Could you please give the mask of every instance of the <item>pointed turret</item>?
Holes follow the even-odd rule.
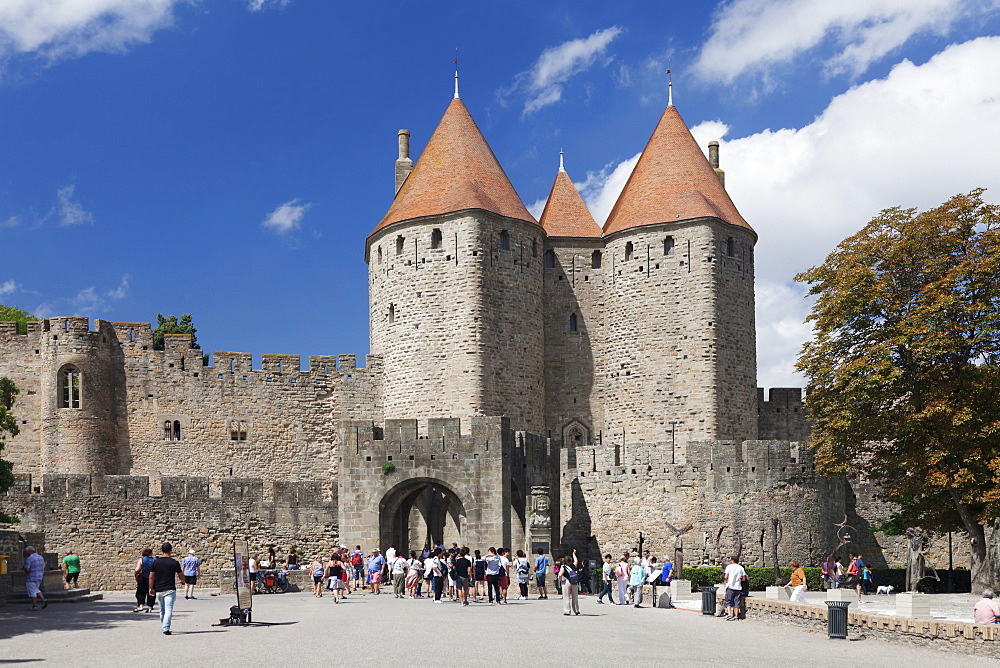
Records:
[[[373,231],[373,233],[395,222],[469,209],[480,209],[504,216],[536,223],[535,219],[527,210],[462,101],[456,97],[451,102],[412,171],[402,185],[386,215]]]
[[[562,165],[562,161],[539,222],[549,237],[590,237],[599,238],[602,232]]]
[[[739,213],[675,107],[668,106],[662,116],[604,226],[604,235],[639,226],[709,217],[714,217],[737,226],[753,230]]]

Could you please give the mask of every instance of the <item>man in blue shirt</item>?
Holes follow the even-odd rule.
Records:
[[[672,579],[673,564],[669,556],[664,556],[664,563],[661,574],[661,582],[664,584],[669,585]]]
[[[539,599],[547,599],[547,591],[545,581],[546,574],[548,567],[551,562],[542,548],[538,548],[537,552],[538,556],[536,556],[534,573],[539,594]]]
[[[369,580],[370,592],[373,594],[380,594],[380,586],[382,575],[382,570],[386,563],[385,559],[381,554],[379,548],[375,548],[372,552],[372,554],[368,561],[367,567]]]

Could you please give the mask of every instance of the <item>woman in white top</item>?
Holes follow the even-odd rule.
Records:
[[[562,561],[559,576],[562,581],[562,592],[564,607],[564,616],[580,615],[578,596],[579,568],[579,562],[577,558],[576,550],[573,550],[573,557],[564,557]]]
[[[523,550],[519,549],[516,553],[516,557],[514,561],[514,566],[519,588],[519,595],[516,600],[526,600],[528,597],[528,585],[531,576],[530,573],[529,561]]]
[[[416,593],[423,576],[423,564],[421,560],[416,557],[416,552],[411,550],[408,565],[408,569],[405,582],[408,598],[412,599],[416,598]]]

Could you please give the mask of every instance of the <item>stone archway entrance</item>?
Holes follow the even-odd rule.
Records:
[[[379,541],[383,548],[394,545],[401,553],[453,542],[462,544],[462,536],[467,522],[466,511],[462,500],[448,485],[434,478],[416,477],[401,482],[389,490],[379,502]]]

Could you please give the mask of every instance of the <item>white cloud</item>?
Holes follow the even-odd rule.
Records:
[[[50,61],[63,57],[80,56],[90,52],[122,52],[134,44],[148,42],[154,32],[173,23],[173,8],[179,4],[192,4],[198,0],[3,0],[0,4],[0,58],[21,54],[36,54]]]
[[[248,0],[248,9],[255,12],[263,9],[266,7],[282,8],[288,6],[291,2],[291,0]]]
[[[72,298],[58,298],[38,305],[33,311],[35,315],[41,318],[47,318],[60,315],[67,315],[91,317],[99,317],[105,315],[108,310],[112,308],[114,302],[125,298],[131,283],[131,276],[123,273],[117,287],[101,291],[95,286],[88,286],[78,291]]]
[[[1,283],[0,284],[0,297],[3,297],[12,294],[18,290],[19,286],[13,279],[10,279]]]
[[[730,83],[743,73],[750,72],[770,87],[774,67],[790,63],[803,53],[824,46],[833,50],[822,62],[829,74],[848,73],[855,76],[917,35],[931,33],[946,36],[959,19],[986,14],[1000,6],[997,0],[811,0],[733,0],[722,5],[715,17],[710,34],[694,65],[694,71],[705,79]]]
[[[903,60],[884,78],[859,85],[834,98],[823,112],[805,127],[762,131],[747,137],[725,140],[728,128],[723,121],[711,120],[691,128],[702,147],[711,139],[721,140],[721,167],[727,171],[727,188],[738,208],[760,236],[756,249],[757,320],[759,381],[765,386],[799,386],[804,381],[793,370],[794,359],[810,330],[802,322],[809,309],[803,287],[792,282],[793,275],[818,263],[842,240],[858,230],[882,209],[894,206],[932,208],[955,194],[983,186],[989,201],[1000,202],[1000,78],[995,75],[995,63],[1000,61],[1000,37],[986,37],[949,47],[921,66]],[[580,188],[599,223],[606,217],[635,163],[637,156],[589,175]]]
[[[58,202],[55,210],[60,226],[68,226],[94,222],[94,218],[92,214],[88,212],[77,202],[73,200],[75,188],[75,184],[70,184],[57,190],[57,198]]]
[[[0,228],[12,228],[16,227],[20,225],[20,216],[11,216],[6,219],[1,221],[0,222]]]
[[[300,199],[294,199],[278,206],[262,220],[261,226],[267,229],[271,229],[278,234],[285,234],[298,229],[303,218],[306,212],[313,204],[307,203],[299,204]]]
[[[563,86],[571,77],[590,68],[606,51],[611,42],[623,32],[622,27],[614,26],[596,32],[587,37],[568,41],[557,46],[546,48],[535,63],[527,70],[517,75],[513,84],[498,91],[498,99],[502,102],[515,93],[520,93],[526,97],[522,113],[526,115],[562,100]]]

